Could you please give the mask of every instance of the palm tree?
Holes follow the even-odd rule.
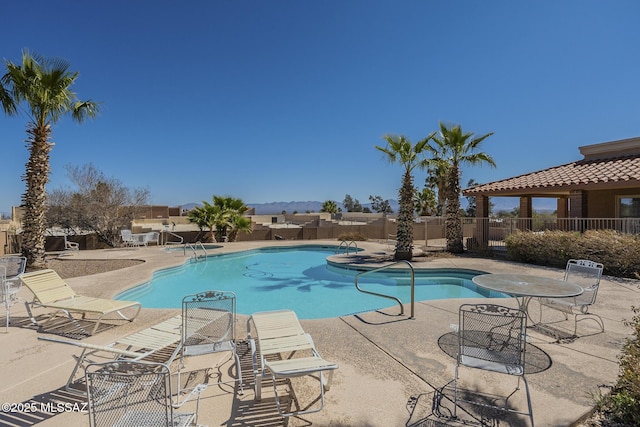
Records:
[[[213,204],[203,201],[203,206],[195,208],[188,213],[188,221],[197,224],[202,232],[205,227],[209,229],[211,242],[224,241],[225,237],[230,241],[236,241],[238,231],[251,232],[251,222],[249,218],[243,217],[243,215],[248,209],[242,200],[230,197],[216,196],[212,197]]]
[[[339,208],[336,202],[332,200],[327,200],[325,201],[324,201],[321,208],[321,212],[324,212],[333,214],[338,213],[340,209]]]
[[[210,240],[215,243],[216,239],[215,236],[216,224],[216,218],[220,215],[220,211],[219,207],[213,205],[203,200],[203,206],[192,209],[188,214],[188,221],[197,225],[202,233],[206,227],[210,233]]]
[[[232,224],[231,228],[229,232],[229,241],[234,242],[237,240],[237,236],[240,231],[251,233],[252,231],[251,223],[251,219],[241,215],[235,214],[232,218]]]
[[[387,142],[386,147],[375,146],[375,148],[384,153],[387,160],[391,163],[400,162],[404,169],[402,184],[399,190],[399,209],[397,221],[396,244],[394,258],[397,260],[412,260],[413,236],[414,202],[413,170],[417,167],[422,168],[427,167],[426,159],[420,159],[420,156],[426,148],[429,140],[435,133],[432,134],[414,145],[413,143],[404,136],[399,136],[385,135],[384,138]]]
[[[446,203],[447,183],[449,165],[445,162],[434,162],[430,161],[427,167],[428,176],[426,180],[426,185],[428,188],[437,190],[437,202],[436,207],[437,215],[443,215],[444,207]]]
[[[415,211],[418,216],[430,216],[435,214],[437,210],[437,204],[435,192],[431,188],[425,187],[421,192],[416,188],[414,191],[414,201]]]
[[[26,183],[26,191],[22,198],[24,207],[22,251],[30,267],[45,267],[46,195],[46,185],[49,179],[50,167],[50,152],[54,144],[51,140],[52,126],[69,113],[74,121],[81,122],[88,117],[95,117],[99,109],[97,104],[89,100],[81,102],[71,88],[79,73],[69,71],[70,64],[66,60],[44,58],[25,50],[22,54],[22,64],[18,65],[7,60],[6,65],[7,71],[0,80],[0,101],[6,114],[13,115],[21,110],[29,116],[29,122],[27,126],[27,142],[30,154],[23,179]],[[20,108],[22,104],[26,104],[26,108]]]
[[[429,144],[427,148],[434,156],[428,162],[437,168],[445,168],[447,175],[447,184],[445,210],[446,214],[445,225],[445,234],[447,242],[447,251],[454,253],[463,253],[463,233],[460,215],[460,168],[461,164],[478,165],[486,163],[493,167],[497,166],[491,156],[483,152],[476,152],[482,141],[494,133],[491,132],[479,137],[474,137],[473,133],[463,133],[460,125],[449,127],[441,122],[439,134],[432,138],[433,145]]]
[[[251,232],[251,221],[242,215],[249,209],[241,199],[231,197],[213,196],[214,206],[218,208],[219,213],[215,219],[216,234],[220,242],[223,241],[226,236],[228,241],[235,241],[239,231]]]

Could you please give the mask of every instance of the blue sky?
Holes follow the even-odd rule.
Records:
[[[438,128],[438,122],[462,125],[463,130],[480,134],[495,132],[481,147],[494,157],[498,167],[464,167],[462,181],[489,182],[581,159],[578,146],[640,136],[640,54],[640,2],[632,1],[426,1],[325,0],[321,1],[133,1],[111,0],[107,2],[7,0],[0,18],[2,59],[18,62],[24,47],[47,57],[65,57],[80,76],[73,88],[80,98],[102,103],[99,118],[78,125],[67,118],[54,125],[50,189],[69,186],[64,166],[93,163],[99,170],[131,187],[148,188],[152,203],[176,205],[210,199],[213,194],[239,197],[249,204],[275,201],[342,200],[346,193],[366,204],[370,194],[396,199],[402,172],[400,165],[389,165],[373,146],[384,145],[384,134],[403,134],[416,142]],[[0,117],[0,213],[20,203],[25,184],[21,181],[28,155],[24,142],[27,117]],[[415,181],[422,187],[426,172],[417,171]]]

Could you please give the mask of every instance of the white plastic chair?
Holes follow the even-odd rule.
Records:
[[[144,243],[142,241],[139,237],[139,235],[135,235],[128,229],[124,229],[120,231],[122,241],[125,247],[138,247],[142,244]]]
[[[597,322],[604,333],[604,323],[602,319],[599,315],[589,312],[589,307],[595,303],[603,270],[603,264],[588,260],[581,259],[581,260],[570,259],[567,263],[564,277],[564,281],[576,284],[582,287],[585,291],[580,295],[575,297],[561,298],[540,298],[540,319],[542,322],[542,317],[543,307],[545,307],[563,312],[566,321],[569,315],[574,315],[574,335],[577,336],[577,330],[578,322],[587,318],[579,319],[579,316],[587,316]]]
[[[79,250],[79,244],[75,242],[72,242],[68,240],[67,235],[64,235],[64,238],[65,250],[73,250],[71,251]]]
[[[525,377],[526,324],[527,314],[522,310],[491,304],[463,304],[459,309],[458,354],[457,352],[454,385],[454,418],[457,414],[458,402],[462,402],[528,416],[532,427],[534,423],[529,387]],[[460,397],[459,386],[460,367],[479,369],[518,377],[517,391],[520,385],[520,378],[524,383],[528,408],[527,412],[504,406],[493,405]]]

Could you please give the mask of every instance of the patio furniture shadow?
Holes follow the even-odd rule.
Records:
[[[550,368],[552,364],[551,359],[547,353],[538,347],[527,342],[526,348],[525,367],[525,373],[530,374],[542,372]],[[438,340],[438,344],[441,350],[455,360],[458,347],[458,335],[454,332],[450,332],[441,336]]]
[[[513,414],[480,406],[467,404],[458,406],[457,417],[453,417],[453,387],[446,388],[452,383],[448,383],[440,389],[410,397],[407,403],[407,409],[409,413],[409,418],[405,425],[407,427],[419,427],[474,426],[482,427],[487,426],[502,426],[521,427],[528,426],[528,422]],[[494,396],[474,390],[458,390],[473,395],[478,402],[493,403],[500,399],[508,399],[512,396]]]
[[[80,331],[79,326],[85,330],[91,330],[95,325],[95,321],[80,319],[70,319],[66,317],[58,316],[54,319],[50,320],[43,325],[35,325],[28,316],[20,317],[16,316],[12,316],[10,326],[24,328],[34,330],[41,333],[56,335],[72,339],[81,340],[92,335]],[[108,321],[102,321],[94,335],[116,327],[119,324],[113,324]],[[34,316],[39,323],[47,319],[49,315],[43,314],[43,315]]]
[[[67,391],[64,386],[55,390],[38,395],[31,398],[20,403],[12,403],[16,408],[7,408],[9,411],[4,410],[0,412],[0,425],[21,427],[34,426],[59,414],[71,412],[78,413],[78,416],[84,416],[88,415],[88,409],[86,397]],[[86,422],[88,425],[88,416]]]

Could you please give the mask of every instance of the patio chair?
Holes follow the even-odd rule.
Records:
[[[147,246],[151,243],[156,243],[154,244],[159,245],[160,233],[158,232],[153,231],[151,232],[144,233],[143,240],[143,246]]]
[[[89,365],[85,372],[88,394],[89,422],[90,427],[115,426],[158,427],[162,426],[171,427],[187,426],[197,423],[197,417],[200,396],[199,394],[195,412],[174,412],[174,407],[171,402],[171,373],[165,364],[125,361],[117,361]]]
[[[25,272],[26,266],[26,258],[21,256],[2,256],[0,259],[0,303],[5,303],[6,329],[7,333],[10,320],[10,306],[18,300],[17,294],[21,286],[21,282],[19,276]]]
[[[1,265],[0,266],[0,303],[3,303],[5,306],[5,314],[6,318],[5,333],[8,333],[9,322],[10,318],[10,303],[11,305],[10,297],[8,291],[8,284],[6,278],[6,267]]]
[[[585,291],[580,295],[575,297],[561,298],[540,298],[540,322],[542,319],[543,307],[561,311],[564,315],[566,321],[569,315],[574,315],[574,336],[577,336],[577,332],[578,322],[590,318],[597,322],[600,327],[602,332],[604,332],[604,323],[602,319],[599,315],[589,312],[590,306],[594,304],[596,300],[599,285],[603,270],[603,264],[583,259],[579,260],[571,259],[567,262],[564,277],[564,281],[576,284],[582,287]],[[585,318],[579,319],[580,315]]]
[[[64,238],[65,250],[70,250],[72,251],[79,250],[79,245],[78,243],[69,241],[67,235],[64,235]]]
[[[237,373],[237,379],[232,380],[232,383],[239,382],[241,395],[243,392],[242,371],[239,357],[237,352],[235,331],[236,323],[236,295],[231,292],[217,291],[213,290],[185,296],[182,301],[182,325],[181,358],[178,370],[178,387],[179,393],[183,392],[180,378],[185,356],[227,352],[234,360]],[[221,381],[217,385],[230,382]]]
[[[525,374],[526,323],[527,314],[522,310],[491,304],[463,304],[459,309],[458,352],[457,351],[454,384],[454,417],[457,416],[458,402],[462,402],[528,416],[532,427],[534,423],[530,394]],[[517,391],[520,386],[520,378],[524,382],[528,408],[528,412],[519,411],[515,409],[507,407],[508,397],[505,406],[494,405],[476,400],[464,399],[460,396],[459,387],[460,367],[473,368],[503,374],[517,376],[518,380]]]
[[[0,257],[0,265],[5,267],[8,293],[12,300],[17,300],[17,294],[21,286],[20,275],[24,273],[26,269],[26,257],[14,255],[8,255]]]
[[[143,244],[143,240],[141,239],[139,234],[134,235],[129,229],[123,229],[120,231],[122,242],[125,247],[138,247]]]
[[[182,321],[181,315],[177,315],[140,331],[119,339],[107,345],[99,345],[44,336],[39,336],[38,339],[51,342],[75,346],[83,349],[79,356],[74,356],[76,362],[65,387],[68,392],[82,392],[76,387],[72,387],[81,368],[87,369],[88,364],[115,360],[134,361],[145,361],[164,364],[170,366],[180,352]]]
[[[255,383],[255,400],[261,400],[261,379],[271,376],[273,383],[277,408],[280,415],[284,417],[316,412],[322,410],[325,404],[324,395],[325,390],[329,390],[333,371],[338,368],[337,364],[324,360],[317,351],[310,335],[304,332],[295,313],[290,310],[280,310],[255,313],[247,320],[248,339],[251,350]],[[281,406],[276,385],[276,380],[305,376],[318,374],[320,386],[320,407],[313,409],[290,412],[284,412]],[[255,339],[251,334],[251,323],[255,328]],[[302,357],[294,357],[297,352],[305,353]],[[328,377],[325,382],[324,374],[328,370]],[[269,356],[280,356],[279,360]],[[258,349],[260,354],[258,358]]]
[[[132,301],[122,301],[77,295],[73,290],[54,270],[45,269],[23,274],[19,277],[21,281],[34,295],[33,302],[25,302],[26,309],[32,322],[39,326],[54,318],[60,313],[65,314],[80,331],[91,336],[96,332],[104,317],[111,314],[116,314],[124,320],[133,321],[140,311],[141,303]],[[86,315],[97,316],[95,325],[91,332],[86,331],[74,317],[72,313],[81,313],[83,320]],[[47,321],[39,324],[32,312],[32,307],[39,307],[55,309]],[[122,311],[136,308],[135,313],[129,317],[124,315]]]

